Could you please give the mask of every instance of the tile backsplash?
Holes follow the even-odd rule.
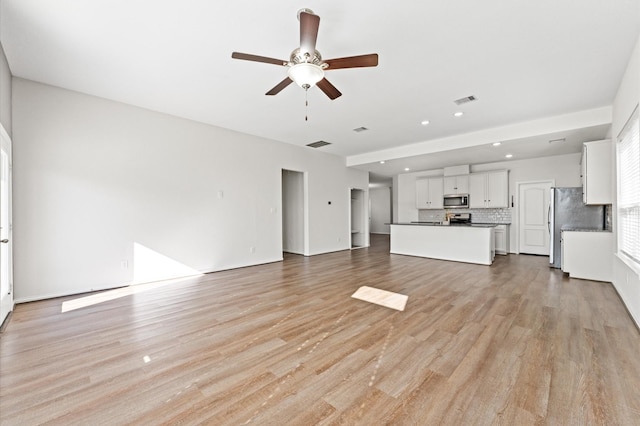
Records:
[[[497,208],[493,209],[487,208],[481,209],[458,209],[424,210],[419,210],[419,221],[433,221],[435,222],[444,220],[445,216],[447,212],[458,213],[471,213],[471,218],[473,223],[489,223],[510,224],[512,221],[511,210],[507,208]]]

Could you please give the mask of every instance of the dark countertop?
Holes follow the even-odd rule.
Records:
[[[422,226],[428,226],[451,227],[467,227],[486,228],[490,228],[494,227],[499,224],[479,224],[475,223],[469,224],[456,224],[444,225],[439,222],[425,222],[417,221],[415,222],[408,222],[394,223],[390,223],[390,225],[399,225]]]
[[[611,230],[601,229],[578,228],[567,226],[563,226],[561,229],[562,232],[568,231],[566,232],[605,232],[609,233],[613,232]]]

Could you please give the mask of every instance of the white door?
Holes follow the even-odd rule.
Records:
[[[12,263],[11,220],[11,144],[7,135],[2,131],[0,135],[1,142],[0,151],[0,324],[4,321],[13,308],[12,269]]]
[[[519,226],[519,252],[524,254],[549,255],[550,241],[550,236],[548,226],[548,215],[550,192],[551,187],[554,185],[553,181],[545,181],[541,182],[519,183],[519,204],[518,208]]]

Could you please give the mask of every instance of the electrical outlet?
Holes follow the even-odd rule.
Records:
[[[249,252],[253,254],[254,252],[255,254],[255,247],[250,247],[249,250]]]
[[[337,238],[337,242],[341,242],[341,238],[339,235]]]
[[[129,265],[128,266],[128,261],[126,260],[122,260],[121,263],[121,268],[124,269],[128,269]]]

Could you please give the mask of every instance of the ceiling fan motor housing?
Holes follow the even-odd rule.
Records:
[[[289,67],[301,63],[310,63],[322,67],[323,69],[327,67],[327,64],[322,62],[322,57],[319,51],[315,49],[313,56],[312,56],[307,53],[302,53],[299,47],[291,53]]]
[[[307,13],[312,15],[316,15],[315,14],[311,9],[305,8],[300,8],[297,13],[297,18],[299,22],[300,20],[300,14],[303,13]]]

